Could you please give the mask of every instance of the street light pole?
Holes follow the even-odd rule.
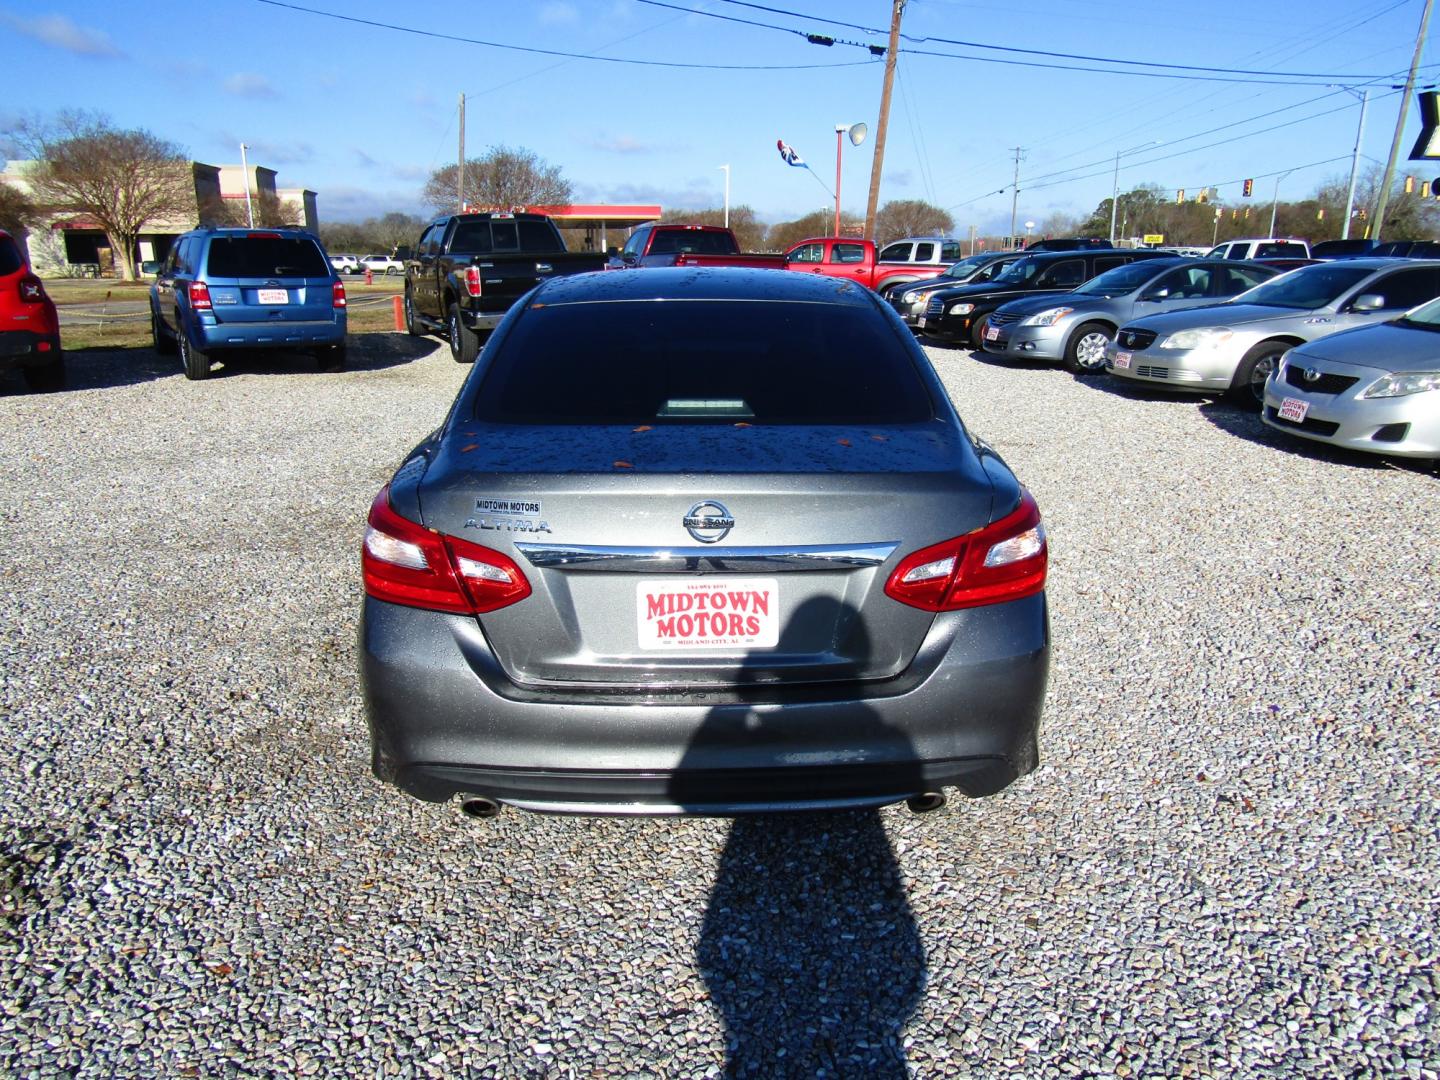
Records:
[[[1116,210],[1118,199],[1118,172],[1120,157],[1157,145],[1160,140],[1152,140],[1148,142],[1126,150],[1116,151],[1114,173],[1112,179],[1112,206],[1110,222],[1109,240],[1113,247],[1116,237]]]
[[[248,228],[254,228],[253,211],[250,188],[250,176],[248,168],[247,145],[242,142],[240,147],[242,162],[242,172],[244,176]]]
[[[718,169],[724,171],[725,175],[724,198],[724,224],[727,229],[729,225],[730,182],[730,164],[718,165]]]
[[[1341,239],[1349,239],[1351,216],[1353,212],[1354,200],[1361,146],[1364,131],[1368,101],[1368,88],[1361,93],[1361,107],[1356,139],[1352,160],[1352,167],[1348,189],[1346,206],[1342,223]],[[1352,88],[1345,88],[1353,93]]]
[[[1294,170],[1289,170],[1277,176],[1276,180],[1274,197],[1272,201],[1272,214],[1271,216],[1268,237],[1273,239],[1275,235],[1276,214],[1278,207],[1278,191],[1282,180],[1290,175]]]

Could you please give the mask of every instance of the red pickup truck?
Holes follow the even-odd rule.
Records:
[[[608,263],[608,269],[680,266],[740,266],[784,269],[784,258],[779,255],[743,254],[733,232],[725,227],[681,224],[647,224],[637,228],[620,251],[611,256]]]
[[[867,240],[838,237],[809,238],[795,244],[784,253],[785,266],[788,270],[822,274],[856,281],[878,291],[940,276],[950,263],[961,258],[958,241],[954,245],[954,259],[941,262],[942,248],[938,241],[929,245],[934,261],[883,262],[878,260],[876,246]],[[917,243],[911,253],[917,254],[923,247]]]

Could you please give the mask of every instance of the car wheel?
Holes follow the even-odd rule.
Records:
[[[53,361],[43,366],[25,367],[23,373],[28,387],[31,391],[41,393],[56,392],[64,389],[66,385],[66,373],[62,359],[58,357]]]
[[[1265,383],[1278,364],[1279,360],[1292,346],[1277,342],[1265,342],[1255,346],[1245,354],[1238,367],[1230,388],[1230,396],[1240,404],[1255,407],[1263,405]]]
[[[324,372],[340,372],[345,370],[347,359],[347,345],[342,344],[319,347],[316,352],[319,371]]]
[[[408,287],[404,294],[404,315],[407,332],[414,336],[422,336],[427,332],[426,328],[417,318],[414,308],[412,292]]]
[[[385,271],[385,276],[393,276],[399,273],[397,269],[393,267],[387,267]]]
[[[204,351],[194,348],[182,330],[177,336],[177,346],[185,377],[190,380],[202,380],[208,377],[210,369],[210,358]]]
[[[151,314],[153,346],[156,353],[162,355],[174,355],[177,350],[176,342],[164,329],[158,314],[152,309]]]
[[[451,304],[449,311],[448,329],[452,358],[458,363],[470,364],[474,362],[479,352],[480,339],[478,334],[464,326],[458,304]]]
[[[1079,375],[1093,375],[1105,372],[1105,350],[1112,338],[1111,333],[1102,323],[1085,323],[1076,330],[1067,344],[1065,357],[1067,365],[1072,372]]]
[[[989,324],[988,314],[976,321],[971,328],[971,344],[974,352],[984,352],[984,336]]]

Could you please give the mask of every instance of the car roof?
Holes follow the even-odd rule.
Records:
[[[664,267],[635,271],[601,271],[556,278],[544,283],[533,296],[530,306],[538,306],[609,301],[694,300],[741,300],[819,303],[856,307],[877,305],[872,291],[851,281],[783,270],[727,267]]]

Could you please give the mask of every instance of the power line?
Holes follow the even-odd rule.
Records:
[[[868,65],[877,61],[872,59],[837,63],[760,65],[740,64],[707,64],[611,57],[510,44],[432,31],[322,10],[280,0],[254,0],[261,4],[363,26],[434,39],[517,52],[626,65],[678,69],[759,71],[777,70],[788,71],[846,67]]]

